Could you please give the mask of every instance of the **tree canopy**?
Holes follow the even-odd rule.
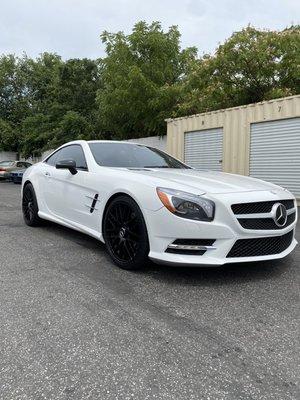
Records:
[[[300,93],[300,26],[291,27],[280,32],[274,31],[261,31],[250,26],[240,31],[235,33],[223,44],[218,47],[213,55],[206,54],[192,63],[190,71],[186,76],[183,85],[184,100],[179,105],[177,112],[181,115],[185,114],[196,113],[231,107],[282,97],[293,95]]]
[[[106,57],[97,60],[83,59],[64,60],[56,54],[44,53],[34,60],[25,55],[18,57],[10,54],[0,56],[0,149],[16,151],[26,156],[38,155],[44,150],[55,147],[69,140],[99,138],[110,138],[123,139],[166,134],[165,118],[174,117],[246,104],[300,93],[300,26],[292,26],[281,31],[258,30],[249,26],[235,33],[212,53],[199,56],[196,47],[182,49],[180,45],[180,32],[175,25],[164,31],[159,21],[151,23],[137,22],[130,34],[102,32],[101,39],[106,49]]]
[[[165,132],[165,124],[164,119],[171,115],[177,104],[181,88],[180,84],[182,78],[186,73],[189,65],[196,57],[196,48],[180,49],[180,34],[177,27],[173,26],[167,32],[163,32],[161,25],[157,22],[148,25],[144,22],[140,22],[135,25],[132,33],[126,36],[123,32],[112,34],[105,31],[101,36],[106,48],[107,57],[103,61],[103,89],[98,92],[97,101],[99,105],[99,110],[104,129],[120,139],[134,137],[138,137],[161,134]]]

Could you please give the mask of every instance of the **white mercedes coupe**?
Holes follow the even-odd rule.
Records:
[[[149,258],[156,262],[178,265],[222,265],[228,263],[268,260],[285,257],[294,249],[297,243],[294,237],[294,231],[297,219],[297,206],[294,196],[287,190],[270,183],[244,176],[193,169],[158,149],[138,144],[109,141],[74,141],[61,146],[44,160],[26,170],[22,184],[22,207],[25,223],[30,226],[37,226],[44,220],[49,220],[87,234],[104,242],[113,261],[121,268],[134,269],[142,267]]]

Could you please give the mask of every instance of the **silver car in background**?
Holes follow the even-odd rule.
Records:
[[[14,171],[26,169],[32,165],[31,163],[24,161],[15,161],[9,160],[11,161],[0,161],[0,179],[9,179],[10,177],[11,172]]]

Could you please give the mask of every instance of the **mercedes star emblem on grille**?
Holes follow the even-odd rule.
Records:
[[[278,227],[282,227],[286,224],[287,220],[287,212],[286,208],[283,204],[279,203],[275,203],[272,208],[272,212],[274,221],[275,223]]]

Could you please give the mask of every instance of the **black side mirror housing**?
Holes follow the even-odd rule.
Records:
[[[72,175],[73,175],[77,174],[76,163],[74,160],[70,159],[71,160],[62,160],[57,162],[56,164],[56,168],[59,169],[68,169]]]

